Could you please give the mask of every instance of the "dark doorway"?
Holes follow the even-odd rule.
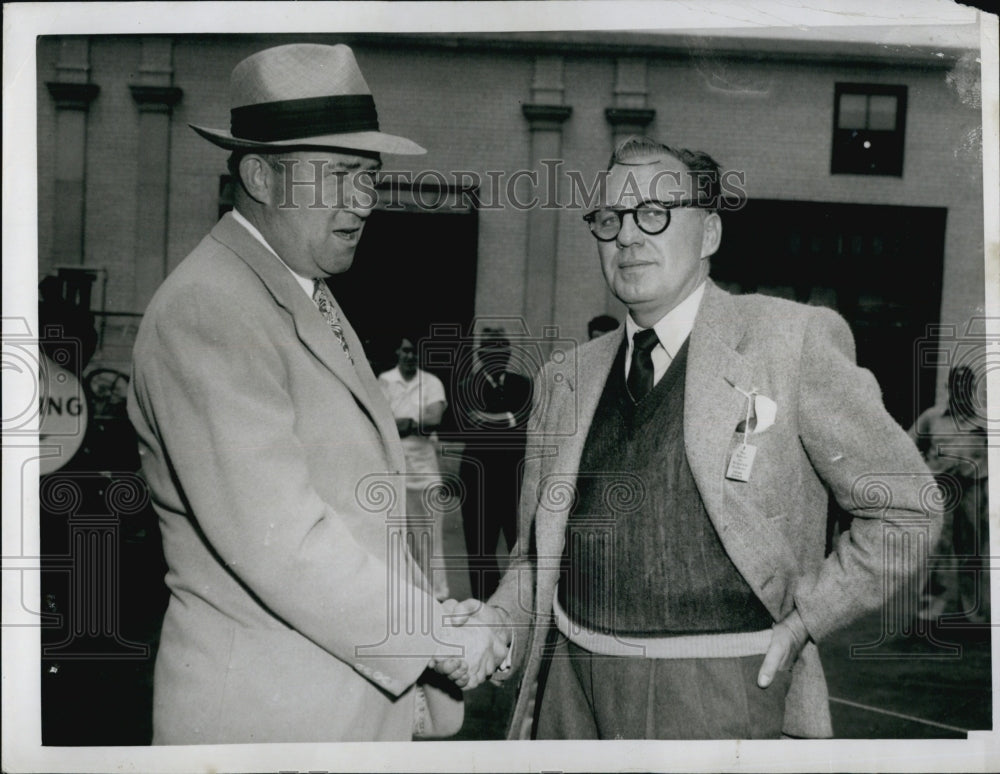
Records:
[[[433,327],[446,324],[465,331],[473,320],[476,282],[478,233],[476,210],[452,211],[375,211],[369,218],[352,267],[347,273],[330,278],[329,285],[351,323],[366,346],[366,352],[376,374],[395,365],[394,338],[402,334],[420,339],[427,338]]]
[[[722,248],[713,260],[712,277],[734,292],[759,292],[837,309],[848,320],[856,340],[858,364],[872,371],[880,384],[887,409],[903,427],[910,427],[918,414],[933,403],[937,374],[935,368],[919,368],[916,360],[917,342],[926,342],[930,327],[939,324],[946,208],[758,200],[749,202],[741,210],[723,213],[724,233]]]

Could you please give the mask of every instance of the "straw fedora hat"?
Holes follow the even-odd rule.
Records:
[[[426,150],[408,139],[380,132],[374,100],[351,50],[347,45],[289,44],[257,52],[236,65],[231,76],[231,123],[229,131],[190,125],[200,135],[217,145],[230,150],[264,150],[308,146],[410,155],[424,154]]]

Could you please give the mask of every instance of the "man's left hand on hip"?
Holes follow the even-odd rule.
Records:
[[[758,686],[766,689],[772,682],[776,672],[791,669],[799,654],[809,638],[808,632],[798,612],[794,610],[789,616],[774,625],[772,639],[758,675]]]

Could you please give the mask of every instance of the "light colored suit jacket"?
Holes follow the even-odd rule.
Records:
[[[912,442],[886,412],[874,376],[856,366],[852,336],[844,320],[832,311],[767,297],[730,295],[709,282],[690,337],[685,386],[684,437],[689,465],[709,515],[732,561],[777,622],[797,608],[812,638],[795,664],[786,706],[784,733],[802,738],[832,735],[825,681],[815,642],[877,607],[922,568],[940,527],[940,514],[932,512],[937,490]],[[589,426],[623,335],[621,329],[579,347],[574,371],[549,363],[539,377],[525,472],[516,558],[491,601],[512,613],[516,624],[514,661],[523,670],[510,731],[511,738],[529,738],[538,676],[572,498],[566,488],[574,483]],[[737,388],[769,397],[778,406],[773,425],[749,438],[758,449],[748,482],[726,479],[729,460],[744,436],[737,428],[746,415],[747,399]],[[824,555],[829,492],[855,519],[827,559]]]
[[[353,367],[316,307],[285,267],[228,214],[163,283],[145,313],[135,344],[129,414],[138,432],[143,468],[162,529],[170,593],[154,675],[154,743],[193,743],[409,740],[415,728],[432,734],[427,712],[429,698],[438,732],[454,733],[462,722],[462,704],[415,685],[436,649],[428,622],[443,611],[422,586],[422,577],[401,545],[403,454],[394,420],[366,361],[360,341],[345,319],[343,328],[356,363]]]

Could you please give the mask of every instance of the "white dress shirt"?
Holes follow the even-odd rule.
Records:
[[[443,384],[437,377],[419,368],[414,378],[408,381],[402,377],[398,366],[378,376],[378,382],[396,419],[408,418],[420,424],[424,410],[432,404],[440,402],[447,406]],[[437,457],[437,434],[413,433],[401,439],[406,459],[407,473],[414,475],[405,482],[409,489],[424,489],[430,484],[440,480],[440,473]]]
[[[651,352],[654,370],[654,385],[660,380],[681,347],[690,334],[705,290],[704,281],[681,302],[652,326],[657,335],[658,343]],[[634,345],[634,334],[643,329],[635,323],[629,313],[625,320],[627,343],[627,350],[625,360],[626,379],[631,366],[632,352]]]

